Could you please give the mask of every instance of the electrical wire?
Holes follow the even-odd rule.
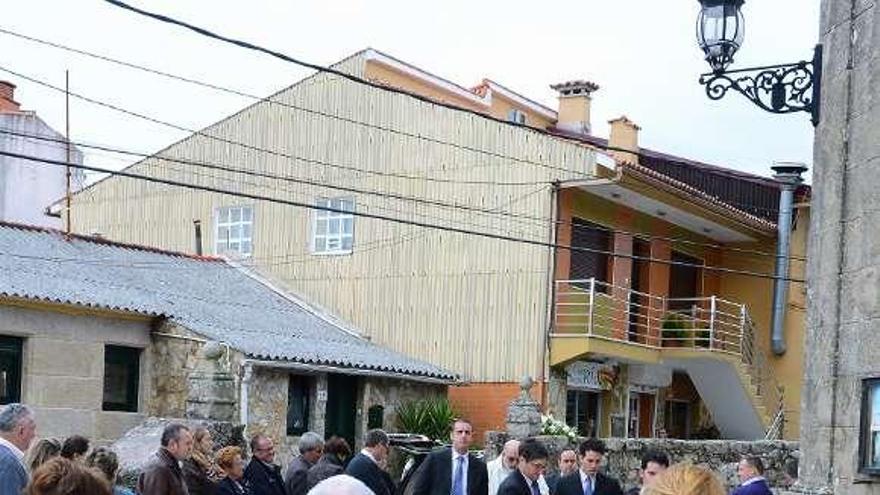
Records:
[[[145,158],[153,158],[158,160],[271,179],[275,179],[343,191],[377,196],[385,198],[418,203],[452,209],[457,209],[484,214],[490,214],[533,221],[531,225],[544,225],[554,220],[549,217],[520,214],[503,211],[493,211],[478,207],[419,198],[378,191],[366,190],[288,176],[267,173],[192,160],[135,152],[107,146],[70,141],[75,146]],[[587,225],[565,220],[555,220],[556,226],[565,225],[577,230],[581,229],[628,235],[647,240],[660,240],[672,243],[702,247],[754,256],[805,262],[805,257],[794,255],[786,255],[753,249],[703,242],[680,238],[645,234],[645,233],[606,227],[597,224]],[[24,138],[48,141],[63,144],[68,142],[61,138],[31,134],[0,128],[0,133]],[[211,175],[206,175],[211,178],[228,180],[227,178]]]
[[[124,171],[117,171],[101,168],[4,151],[0,151],[0,156],[4,156],[61,167],[77,168],[177,187],[198,190],[309,209],[337,213],[419,227],[510,242],[515,242],[540,247],[563,249],[575,252],[586,252],[639,261],[674,266],[690,267],[709,271],[800,283],[804,283],[804,280],[758,272],[653,258],[580,246],[573,246],[486,232],[472,230],[398,218],[366,212],[342,209],[229,190],[142,175]]]

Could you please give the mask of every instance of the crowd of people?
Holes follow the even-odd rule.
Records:
[[[138,474],[135,491],[139,495],[580,495],[624,495],[620,482],[602,472],[606,446],[598,439],[586,439],[575,449],[564,449],[555,460],[542,442],[532,438],[507,441],[498,457],[487,464],[470,450],[474,429],[469,421],[457,418],[452,426],[450,446],[430,452],[419,465],[409,465],[403,478],[412,481],[404,488],[389,475],[388,462],[390,446],[389,435],[379,428],[367,431],[363,439],[363,449],[355,455],[346,440],[335,436],[326,441],[314,431],[303,434],[298,441],[299,455],[290,462],[284,474],[275,461],[275,443],[267,435],[254,435],[250,440],[251,459],[246,463],[246,455],[239,446],[224,446],[217,451],[209,430],[171,422],[163,429],[158,448]],[[0,409],[0,494],[53,495],[133,495],[131,490],[119,485],[119,458],[107,447],[92,448],[89,439],[75,434],[63,440],[48,438],[35,440],[37,424],[32,410],[23,404],[10,404]],[[689,464],[671,464],[668,454],[658,450],[648,450],[641,459],[640,485],[627,491],[625,495],[724,495],[724,487],[710,470]],[[738,463],[738,474],[742,483],[732,495],[767,495],[772,494],[763,475],[764,468],[760,458],[747,456]],[[558,467],[558,472],[547,472],[552,459]]]

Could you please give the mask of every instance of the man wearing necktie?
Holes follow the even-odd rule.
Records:
[[[578,448],[579,462],[579,469],[575,472],[560,479],[556,489],[556,495],[623,495],[622,490],[617,480],[603,474],[599,471],[606,449],[604,443],[600,440],[591,438],[582,442]]]
[[[517,468],[509,474],[499,487],[498,495],[541,495],[538,481],[546,469],[547,464],[548,452],[545,446],[532,438],[521,441],[518,452],[519,456]]]
[[[488,475],[485,463],[468,452],[472,440],[473,428],[469,421],[462,419],[456,419],[453,425],[451,434],[452,448],[445,448],[435,451],[428,455],[414,476],[412,495],[488,495]]]

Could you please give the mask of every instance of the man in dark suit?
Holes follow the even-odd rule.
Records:
[[[472,440],[473,428],[469,421],[462,419],[457,419],[453,422],[451,435],[452,448],[446,448],[435,451],[428,455],[415,475],[412,495],[488,495],[488,475],[485,463],[467,452]]]
[[[647,487],[651,486],[658,477],[668,468],[670,463],[668,455],[664,452],[654,449],[649,449],[642,455],[640,475],[641,482],[640,486],[634,487],[627,491],[625,495],[641,495]]]
[[[517,469],[510,473],[500,486],[497,495],[541,495],[538,480],[546,469],[547,465],[548,452],[545,446],[533,439],[526,439],[520,443],[518,454],[519,454]]]
[[[766,481],[763,477],[764,467],[762,460],[756,456],[745,456],[740,461],[738,465],[737,473],[741,481],[741,485],[733,491],[731,495],[773,495]]]
[[[273,463],[275,454],[274,443],[271,438],[258,434],[251,438],[250,445],[253,457],[244,471],[244,479],[248,482],[252,495],[286,495],[284,482],[281,475],[280,467]]]
[[[377,495],[391,495],[395,492],[393,482],[390,476],[383,467],[387,461],[389,446],[389,439],[387,433],[380,429],[368,430],[364,437],[364,448],[350,462],[345,473],[361,481]]]
[[[604,444],[601,440],[590,438],[581,443],[578,448],[579,462],[580,466],[576,472],[564,477],[559,480],[556,490],[556,495],[623,495],[620,485],[616,480],[599,472],[606,449]]]

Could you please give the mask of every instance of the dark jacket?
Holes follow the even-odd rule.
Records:
[[[451,448],[445,448],[433,452],[429,454],[415,475],[413,495],[450,495],[452,482],[452,455]],[[468,458],[467,487],[467,495],[488,495],[488,473],[485,463],[471,454]]]
[[[307,477],[307,482],[309,489],[325,479],[337,475],[342,474],[344,470],[343,466],[337,455],[333,454],[325,454],[308,470]]]
[[[745,485],[741,485],[732,492],[731,495],[773,495],[766,481],[762,479],[761,480]]]
[[[240,480],[238,484],[237,484],[227,476],[220,480],[216,489],[216,495],[251,495],[252,493],[248,487],[245,479]]]
[[[544,477],[549,489],[549,493],[552,495],[555,495],[558,482],[561,477],[559,472],[550,474],[546,474]]]
[[[280,472],[280,467],[274,465],[268,466],[258,459],[252,458],[244,472],[244,478],[247,482],[251,491],[252,495],[286,495],[284,482]]]
[[[361,481],[377,495],[392,495],[395,490],[389,474],[380,468],[372,459],[359,452],[351,461],[345,471],[345,473]]]
[[[191,458],[182,462],[182,469],[185,483],[188,489],[189,495],[214,495],[216,491],[217,483],[209,478],[208,473],[196,462]]]
[[[141,495],[188,495],[188,491],[183,477],[183,473],[177,459],[163,447],[155,455],[144,468],[138,478],[136,492]]]
[[[509,474],[501,484],[496,495],[533,495],[532,489],[527,481],[517,468]]]
[[[580,472],[579,470],[571,474],[561,478],[557,484],[556,495],[584,495],[583,486],[581,483]],[[622,489],[616,479],[597,472],[593,495],[623,495]]]
[[[291,461],[285,473],[284,478],[285,486],[287,495],[306,495],[309,489],[307,478],[307,474],[312,465],[305,459],[301,455]]]
[[[640,495],[641,491],[641,487],[636,486],[632,488],[625,492],[625,495]]]

